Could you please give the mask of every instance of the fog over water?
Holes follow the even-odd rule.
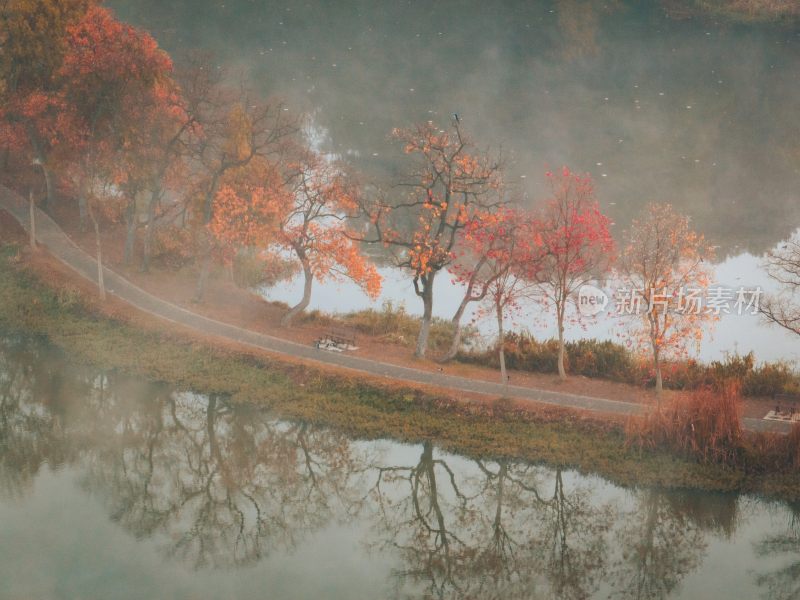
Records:
[[[614,220],[618,235],[648,201],[670,202],[692,217],[693,225],[719,247],[723,277],[733,270],[741,279],[730,284],[756,285],[762,282],[758,257],[800,226],[800,31],[795,23],[746,23],[700,15],[681,8],[691,2],[579,1],[438,2],[350,0],[342,2],[241,0],[113,1],[108,4],[123,18],[148,29],[166,49],[178,56],[189,47],[212,50],[221,66],[268,94],[283,96],[294,109],[311,113],[330,150],[347,158],[362,174],[362,180],[384,185],[397,177],[402,161],[400,148],[387,138],[391,128],[429,119],[446,125],[456,112],[479,146],[501,150],[508,163],[508,177],[526,203],[541,199],[546,168],[564,164],[593,175],[600,204]],[[714,359],[726,350],[755,350],[763,358],[795,357],[797,350],[783,333],[762,328],[753,319],[732,325],[702,355]],[[345,300],[355,309],[364,301],[347,291],[340,296],[318,295],[314,302],[324,308]],[[438,299],[442,316],[452,314],[452,304]],[[286,300],[287,288],[272,294]],[[418,309],[412,296],[408,309]]]

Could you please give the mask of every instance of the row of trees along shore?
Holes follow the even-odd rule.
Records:
[[[283,315],[284,327],[309,306],[314,281],[346,277],[377,298],[382,278],[364,250],[372,245],[382,249],[382,257],[409,275],[423,308],[415,356],[425,357],[433,314],[435,281],[446,274],[465,290],[453,318],[453,341],[441,360],[451,360],[459,350],[464,313],[474,302],[480,315],[492,314],[498,325],[501,378],[506,381],[503,346],[504,320],[526,301],[537,300],[554,311],[559,343],[558,372],[565,378],[564,335],[573,318],[568,306],[581,286],[615,277],[640,295],[639,302],[652,308],[639,316],[636,341],[651,353],[657,388],[661,390],[661,362],[665,356],[686,351],[688,342],[699,341],[710,314],[679,313],[654,300],[653,294],[685,287],[705,289],[711,280],[712,246],[668,205],[651,205],[623,236],[619,252],[610,231],[611,221],[600,209],[590,177],[565,167],[548,173],[549,197],[535,206],[526,206],[505,179],[502,157],[477,148],[457,117],[443,129],[430,121],[391,132],[409,159],[405,176],[390,184],[365,186],[346,163],[317,149],[309,133],[309,121],[277,100],[263,98],[199,53],[189,54],[176,65],[148,33],[118,21],[110,10],[89,0],[9,0],[0,7],[0,131],[4,177],[20,191],[43,186],[42,208],[53,211],[59,203],[75,202],[82,231],[91,226],[95,234],[100,294],[103,298],[101,229],[108,223],[124,222],[124,262],[132,266],[139,232],[142,228],[141,270],[150,270],[156,236],[167,235],[191,259],[198,273],[194,301],[203,301],[213,263],[230,264],[244,252],[256,257],[279,277],[301,272],[304,279],[303,297]],[[773,255],[772,272],[781,281],[797,285],[797,245]],[[768,317],[797,333],[798,312],[792,303],[768,303]]]

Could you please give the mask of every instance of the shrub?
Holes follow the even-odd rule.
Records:
[[[800,393],[800,383],[796,374],[788,364],[783,362],[764,363],[753,369],[745,378],[743,384],[743,393],[748,396],[771,396],[782,393],[795,394]]]
[[[766,473],[777,471],[796,470],[800,467],[800,423],[795,423],[788,434],[770,433],[753,434],[747,437],[747,464],[748,470]]]
[[[713,361],[707,366],[692,360],[669,364],[665,369],[665,387],[681,390],[688,390],[717,385],[720,381],[735,380],[741,382],[741,391],[744,396],[771,396],[784,393],[797,393],[800,388],[800,383],[791,366],[784,362],[763,363],[756,366],[753,352],[746,355],[728,354],[723,361]]]
[[[634,382],[638,371],[636,362],[630,352],[623,346],[610,341],[600,341],[592,339],[582,339],[575,342],[567,342],[566,349],[569,368],[572,372],[589,377],[604,377],[615,381]]]
[[[636,382],[639,369],[633,356],[625,347],[610,341],[601,341],[588,339],[565,343],[566,365],[569,372],[590,377],[603,377],[617,381]],[[550,373],[557,373],[558,342],[554,339],[538,341],[529,333],[509,332],[505,340],[505,354],[507,368],[531,372]],[[458,358],[464,362],[481,364],[499,368],[497,350],[496,346],[481,352],[461,352]]]
[[[627,429],[628,444],[641,448],[654,449],[667,449],[703,462],[733,466],[739,463],[743,447],[742,436],[740,388],[737,382],[729,380],[719,383],[716,388],[706,387],[686,393],[676,395],[641,419],[631,421]]]

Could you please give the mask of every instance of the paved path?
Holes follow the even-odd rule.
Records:
[[[344,368],[355,371],[411,383],[431,385],[458,391],[478,393],[496,397],[504,396],[558,406],[622,415],[642,414],[647,408],[638,404],[607,399],[502,384],[399,366],[345,354],[328,351],[245,329],[200,315],[152,295],[108,268],[104,268],[104,278],[108,292],[141,310],[162,319],[194,329],[204,334],[209,334],[271,352]],[[59,260],[85,278],[97,284],[97,265],[94,258],[76,245],[48,215],[37,209],[36,216],[36,238]],[[0,184],[0,209],[6,209],[27,231],[29,226],[29,207],[27,201]],[[785,432],[791,428],[788,424],[745,417],[745,427],[755,431],[771,430]]]

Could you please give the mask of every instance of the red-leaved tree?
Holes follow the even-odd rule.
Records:
[[[540,233],[543,255],[541,265],[534,277],[537,290],[546,303],[555,310],[559,343],[558,366],[559,376],[566,379],[564,331],[568,305],[583,285],[603,278],[613,265],[615,245],[609,230],[610,219],[601,212],[595,197],[593,185],[589,175],[579,175],[564,167],[558,171],[546,173],[551,193],[540,213]]]

